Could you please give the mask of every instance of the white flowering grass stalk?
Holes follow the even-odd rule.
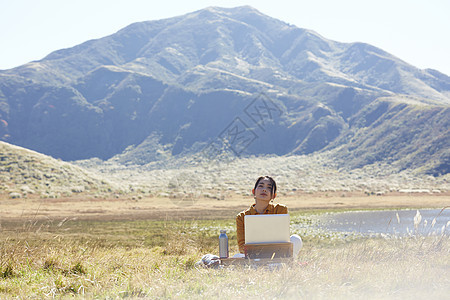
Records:
[[[416,213],[416,214],[413,221],[414,221],[414,228],[416,234],[418,231],[419,226],[422,220],[422,217],[418,209]]]

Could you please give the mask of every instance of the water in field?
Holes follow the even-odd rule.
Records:
[[[338,213],[330,213],[321,217],[320,223],[320,227],[329,231],[345,233],[358,233],[364,235],[377,235],[382,234],[391,236],[396,235],[400,236],[405,235],[442,235],[440,234],[450,235],[450,208],[443,210],[437,209],[401,210],[379,211],[357,211]]]

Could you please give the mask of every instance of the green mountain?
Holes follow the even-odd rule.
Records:
[[[240,156],[264,154],[306,154],[336,148],[336,161],[351,168],[379,162],[389,162],[404,170],[410,168],[435,175],[449,173],[450,149],[450,77],[435,70],[421,70],[378,48],[364,43],[341,43],[327,39],[310,30],[301,29],[265,15],[249,6],[228,9],[212,7],[173,18],[132,24],[112,35],[54,52],[41,60],[0,72],[0,139],[64,160],[77,160],[95,157],[131,163],[147,164],[162,158],[200,153],[214,157],[219,151],[226,150]]]

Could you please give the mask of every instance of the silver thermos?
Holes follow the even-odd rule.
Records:
[[[229,256],[228,238],[226,234],[226,230],[222,229],[221,231],[220,229],[219,242],[219,254],[220,258],[228,258]]]

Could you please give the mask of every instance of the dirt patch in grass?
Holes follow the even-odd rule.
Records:
[[[79,195],[71,197],[52,199],[31,198],[23,199],[8,199],[5,195],[0,200],[0,223],[29,220],[61,220],[67,218],[76,218],[80,220],[127,220],[140,219],[159,220],[168,219],[172,220],[185,219],[215,219],[232,218],[240,211],[254,203],[252,197],[229,193],[221,200],[206,198],[184,199],[165,197],[147,197],[125,196],[118,198],[98,198],[88,195]],[[290,211],[324,209],[331,210],[398,208],[441,208],[450,204],[450,192],[436,194],[414,193],[410,194],[394,193],[377,196],[354,192],[317,193],[313,194],[298,192],[292,195],[280,196],[276,201],[287,205]]]

